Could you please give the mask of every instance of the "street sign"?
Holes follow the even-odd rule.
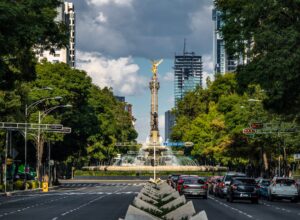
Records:
[[[249,135],[254,134],[257,132],[252,128],[246,128],[244,129],[243,130],[243,134]]]
[[[260,122],[254,122],[256,123],[251,123],[251,126],[249,126],[253,129],[262,129],[264,126],[264,124]]]
[[[184,143],[185,142],[165,142],[164,144],[165,146],[174,147],[181,147],[185,146]]]
[[[194,143],[192,142],[185,142],[184,145],[186,147],[190,147],[194,146]]]

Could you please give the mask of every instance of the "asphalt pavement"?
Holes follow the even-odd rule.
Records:
[[[104,181],[68,182],[63,183],[60,188],[47,193],[36,192],[25,195],[17,195],[10,197],[0,197],[0,219],[23,220],[35,219],[58,220],[62,219],[67,220],[88,220],[93,219],[102,220],[116,220],[121,217],[124,218],[128,207],[132,202],[134,198],[145,184],[141,182]],[[262,200],[257,204],[252,204],[246,201],[237,201],[233,203],[229,203],[224,199],[216,198],[210,195],[207,200],[201,199],[191,199],[197,212],[205,210],[208,216],[209,220],[232,220],[255,219],[266,220],[287,219],[291,220],[296,219],[300,219],[300,204],[292,203],[288,201],[279,201],[271,202]]]

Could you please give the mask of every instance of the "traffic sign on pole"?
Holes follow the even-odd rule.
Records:
[[[255,123],[251,123],[250,127],[253,129],[262,129],[264,127],[263,123],[259,122],[253,122]]]
[[[257,132],[252,128],[246,128],[244,129],[243,130],[243,134],[249,135],[254,134]]]

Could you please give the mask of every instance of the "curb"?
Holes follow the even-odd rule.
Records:
[[[18,190],[10,192],[2,193],[0,193],[0,196],[4,196],[8,197],[14,195],[23,195],[30,194],[34,192],[42,192],[42,188],[38,188],[36,189],[24,190]],[[58,186],[52,186],[54,187],[49,187],[49,190],[54,190],[60,187]]]

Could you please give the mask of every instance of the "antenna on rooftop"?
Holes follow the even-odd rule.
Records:
[[[186,38],[184,38],[184,44],[183,51],[183,55],[185,55],[186,51]]]

